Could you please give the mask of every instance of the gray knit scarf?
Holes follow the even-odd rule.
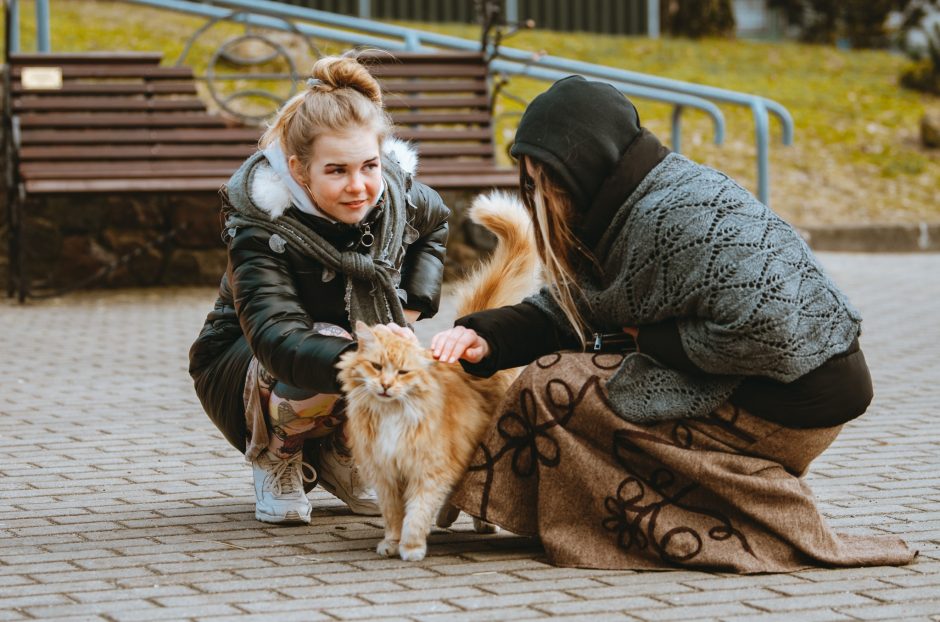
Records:
[[[575,301],[592,329],[611,333],[625,326],[639,326],[676,318],[684,352],[704,373],[690,374],[668,368],[643,353],[630,354],[606,385],[610,402],[622,417],[635,422],[706,416],[726,400],[745,375],[758,375],[789,383],[846,350],[860,331],[860,315],[832,283],[797,232],[726,175],[671,153],[648,174],[617,212],[594,251],[604,276],[582,275],[583,296]],[[552,316],[559,327],[568,325],[548,289],[526,299]]]
[[[346,309],[352,326],[358,319],[369,325],[392,322],[404,326],[406,322],[397,290],[401,277],[399,269],[403,248],[402,242],[407,218],[407,195],[410,179],[395,162],[383,155],[382,161],[386,192],[384,204],[378,208],[385,212],[378,218],[379,228],[370,232],[376,237],[367,254],[354,251],[341,251],[287,211],[274,219],[253,202],[250,195],[251,181],[257,165],[267,161],[260,151],[247,159],[227,183],[228,199],[234,210],[226,217],[226,227],[255,226],[280,237],[303,254],[322,264],[326,270],[346,275]]]

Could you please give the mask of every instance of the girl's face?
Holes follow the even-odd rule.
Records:
[[[347,131],[323,133],[315,139],[309,166],[305,168],[296,155],[290,156],[288,162],[293,178],[308,190],[315,205],[325,213],[340,222],[348,224],[355,224],[361,221],[376,202],[382,189],[382,182],[379,140],[376,132],[363,128],[356,128]]]

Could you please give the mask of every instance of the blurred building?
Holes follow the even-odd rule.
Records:
[[[516,19],[533,19],[538,28],[561,31],[578,31],[632,35],[657,35],[658,15],[650,15],[651,11],[658,13],[661,0],[501,0],[510,17],[514,11]],[[477,3],[472,0],[280,0],[286,3],[349,15],[382,19],[435,22],[477,23]],[[783,30],[776,13],[767,7],[767,0],[732,0],[737,26],[738,36],[749,38],[774,38],[780,36]]]

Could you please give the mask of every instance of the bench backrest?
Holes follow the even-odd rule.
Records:
[[[381,83],[386,107],[394,120],[398,137],[416,142],[421,159],[419,166],[419,179],[437,189],[481,189],[489,187],[515,187],[519,184],[517,172],[497,165],[488,79],[488,71],[483,53],[387,53],[375,52],[361,57]]]
[[[160,53],[86,53],[78,54],[17,54],[10,56],[12,110],[18,143],[19,173],[27,193],[187,191],[217,190],[256,147],[260,129],[229,126],[221,117],[209,114],[196,92],[192,70],[185,67],[162,67]],[[415,142],[421,157],[418,179],[438,189],[516,188],[519,180],[515,171],[497,165],[486,66],[482,53],[372,53],[363,58],[382,84],[387,108],[396,124],[399,137]],[[38,67],[57,68],[62,72],[60,88],[33,88],[22,80],[23,73]]]
[[[230,127],[221,117],[210,115],[196,93],[192,72],[188,67],[160,67],[160,53],[85,53],[81,54],[15,54],[10,57],[11,88],[10,93],[19,164],[19,173],[27,193],[142,191],[209,191],[218,189],[256,147],[259,129]],[[61,73],[61,86],[51,88],[35,88],[29,78],[39,68],[57,68]]]

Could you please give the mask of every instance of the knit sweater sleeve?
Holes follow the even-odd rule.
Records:
[[[675,319],[683,350],[695,366],[711,374],[763,376],[789,383],[847,349],[858,334],[861,317],[827,276],[798,232],[738,186],[727,184],[705,204],[696,204],[696,219],[686,218],[682,227],[660,229],[671,236],[671,240],[659,239],[660,247],[670,247],[673,252],[663,266],[662,283],[681,283],[684,287],[668,294],[685,308]]]

